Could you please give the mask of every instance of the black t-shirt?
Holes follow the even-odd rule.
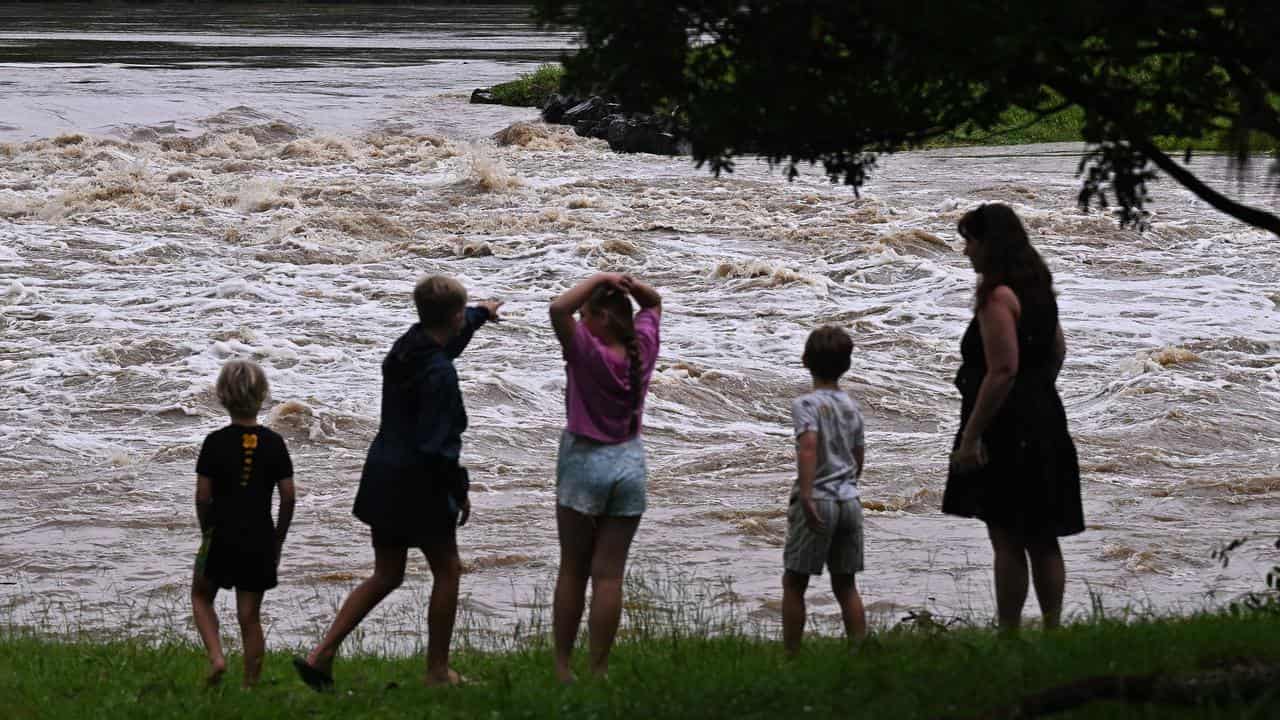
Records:
[[[251,427],[232,424],[208,435],[203,444],[197,463],[197,474],[210,478],[212,482],[211,524],[216,541],[246,546],[259,546],[272,541],[274,529],[271,513],[272,496],[277,482],[293,475],[292,463],[284,439],[277,433],[260,425]]]

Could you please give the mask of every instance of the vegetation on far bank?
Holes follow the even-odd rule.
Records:
[[[1043,117],[1020,107],[1010,107],[1001,117],[1001,122],[989,130],[973,128],[960,129],[930,141],[925,147],[935,148],[1020,145],[1042,143],[1083,142],[1084,111],[1077,106],[1073,106]],[[493,86],[490,93],[499,104],[522,107],[541,107],[549,95],[559,91],[565,68],[558,64],[544,64],[532,73],[526,73],[509,82]],[[1167,137],[1157,138],[1157,145],[1166,152],[1181,153],[1190,148],[1196,151],[1216,153],[1230,151],[1230,141],[1225,132],[1217,137],[1191,139]],[[1274,150],[1278,147],[1265,136],[1257,136],[1255,146],[1260,150]]]
[[[1280,663],[1280,626],[1274,615],[1246,614],[1240,617],[1208,616],[1127,624],[1105,621],[1073,625],[1053,633],[1028,632],[1017,638],[1003,638],[986,629],[947,630],[927,622],[882,632],[853,655],[839,639],[811,638],[798,661],[786,662],[777,643],[741,636],[707,637],[669,636],[624,642],[617,649],[609,680],[562,688],[554,680],[546,642],[508,653],[457,652],[453,663],[470,681],[467,687],[446,690],[421,688],[422,658],[342,657],[336,667],[337,692],[314,694],[295,677],[286,651],[269,653],[261,686],[249,692],[237,687],[240,657],[234,654],[223,687],[203,690],[204,656],[198,648],[184,643],[151,645],[139,641],[63,642],[13,632],[0,633],[0,715],[7,718],[127,718],[300,717],[351,720],[376,717],[489,718],[585,717],[710,718],[845,717],[916,718],[973,716],[1019,700],[1026,694],[1090,676],[1157,673],[1181,675],[1216,668]],[[1280,706],[1280,695],[1240,703],[1172,708],[1100,702],[1072,712],[1066,717],[1267,717],[1268,708]]]
[[[563,66],[556,64],[544,64],[531,73],[526,73],[511,81],[493,86],[491,92],[493,99],[499,104],[521,107],[541,107],[549,95],[558,91],[564,73]]]

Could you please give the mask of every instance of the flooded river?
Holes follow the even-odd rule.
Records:
[[[192,505],[195,458],[204,435],[225,422],[211,385],[225,359],[252,356],[268,370],[274,396],[263,418],[289,440],[301,495],[277,590],[265,602],[272,644],[308,642],[332,616],[334,604],[373,564],[366,529],[349,514],[361,462],[377,426],[380,358],[413,318],[411,285],[424,272],[453,273],[479,298],[505,298],[507,321],[484,329],[458,364],[472,421],[463,452],[474,481],[475,516],[460,535],[469,621],[507,632],[544,599],[555,572],[554,457],[562,417],[563,370],[545,311],[550,298],[594,270],[628,271],[648,277],[666,296],[664,343],[646,419],[652,495],[633,553],[638,571],[668,584],[719,589],[712,599],[766,625],[776,617],[786,498],[794,465],[788,403],[808,382],[798,358],[806,332],[820,322],[842,322],[856,338],[848,385],[867,413],[867,570],[859,582],[873,615],[888,623],[915,609],[984,620],[991,615],[990,552],[981,524],[940,516],[938,509],[959,402],[951,383],[974,284],[953,228],[962,211],[984,200],[1014,204],[1055,273],[1069,350],[1060,385],[1083,464],[1087,533],[1066,540],[1068,613],[1195,610],[1261,587],[1269,541],[1250,544],[1225,571],[1209,557],[1215,544],[1250,529],[1275,529],[1280,500],[1280,241],[1227,220],[1171,183],[1156,184],[1153,226],[1142,235],[1076,209],[1076,145],[915,152],[886,158],[860,198],[813,175],[791,182],[750,159],[719,180],[682,158],[612,154],[605,143],[536,122],[536,110],[468,105],[468,91],[527,72],[571,46],[571,35],[538,31],[519,8],[446,6],[341,13],[331,10],[187,15],[151,10],[99,10],[73,18],[34,9],[0,9],[0,449],[0,599],[10,621],[189,626],[184,598],[198,538]],[[415,629],[429,575],[418,557],[409,584],[372,618],[366,633],[396,637]],[[1275,207],[1259,177],[1237,187],[1221,160],[1200,158],[1194,167],[1237,196]],[[825,617],[837,610],[817,592],[811,607]]]

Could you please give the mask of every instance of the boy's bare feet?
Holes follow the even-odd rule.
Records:
[[[322,654],[318,648],[307,655],[306,662],[310,666],[327,674],[331,674],[334,661],[334,654]]]
[[[210,661],[210,669],[205,679],[205,683],[206,687],[214,687],[219,685],[226,671],[227,667],[225,657]]]
[[[460,686],[466,684],[468,680],[450,667],[443,676],[437,672],[430,672],[424,677],[423,684],[427,687],[450,686]]]

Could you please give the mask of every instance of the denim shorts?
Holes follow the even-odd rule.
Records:
[[[639,436],[617,444],[603,444],[563,431],[560,443],[556,476],[557,504],[589,516],[639,517],[646,510],[646,466],[643,442]]]

